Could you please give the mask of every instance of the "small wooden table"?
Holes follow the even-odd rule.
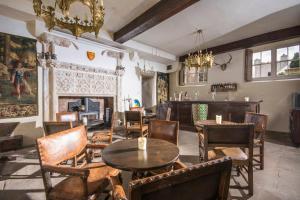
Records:
[[[147,138],[147,150],[138,150],[138,139],[133,139],[125,140],[118,142],[112,144],[105,148],[102,153],[102,158],[105,163],[110,166],[117,169],[133,172],[133,180],[135,176],[140,177],[136,174],[141,174],[145,172],[170,166],[178,159],[179,155],[179,150],[177,146],[169,142],[163,140],[157,139],[151,139]]]

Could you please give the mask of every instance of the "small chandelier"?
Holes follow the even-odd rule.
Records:
[[[43,18],[49,31],[51,31],[56,26],[71,31],[74,36],[78,37],[87,32],[94,32],[96,37],[98,36],[101,27],[103,26],[105,13],[104,12],[103,0],[54,0],[50,1],[44,0],[33,0],[33,8],[36,15]],[[70,12],[71,6],[77,6],[77,10],[71,13]],[[82,4],[79,9],[77,3]],[[84,13],[87,7],[89,11],[86,13]],[[78,16],[79,13],[83,14],[85,16]]]
[[[214,56],[212,55],[212,51],[211,51],[208,53],[206,49],[204,54],[200,49],[200,37],[202,35],[203,42],[204,40],[202,30],[198,30],[197,33],[196,42],[197,43],[199,42],[198,50],[199,49],[196,53],[189,54],[188,56],[189,57],[185,59],[185,66],[189,68],[196,68],[196,70],[205,70],[211,68],[213,64],[214,60]]]

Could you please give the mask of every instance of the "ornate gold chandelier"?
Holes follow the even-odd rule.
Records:
[[[53,1],[45,0],[33,0],[33,8],[37,16],[39,16],[43,18],[49,31],[53,29],[56,25],[57,26],[63,29],[69,29],[76,38],[84,33],[89,32],[95,32],[95,36],[97,37],[99,33],[101,27],[103,26],[105,13],[104,12],[103,0],[51,0]],[[71,13],[71,6],[75,11]],[[78,16],[79,13],[83,14],[84,16]],[[86,13],[81,13],[85,11],[89,11]],[[77,6],[77,10],[73,7]],[[79,3],[80,5],[75,5]]]
[[[196,51],[198,52],[190,54],[189,54],[184,63],[186,67],[190,68],[194,68],[202,70],[205,70],[211,68],[213,64],[214,60],[214,56],[213,56],[211,51],[208,53],[206,49],[204,54],[201,50]],[[202,38],[204,42],[202,30],[198,30],[197,32],[196,43],[199,42],[199,44],[198,49],[200,49],[200,37],[202,34]]]

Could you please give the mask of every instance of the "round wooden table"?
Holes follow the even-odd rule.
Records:
[[[139,173],[143,173],[149,171],[166,167],[171,165],[178,159],[179,155],[179,150],[177,146],[169,142],[163,140],[157,139],[151,139],[147,138],[147,150],[138,150],[138,139],[133,139],[125,140],[118,142],[112,144],[105,148],[102,153],[102,158],[105,163],[110,166],[117,169],[128,171],[132,171],[134,174]]]

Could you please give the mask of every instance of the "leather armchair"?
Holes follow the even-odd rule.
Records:
[[[163,199],[182,200],[195,200],[193,199],[201,200],[212,199],[227,200],[228,196],[231,171],[232,161],[228,156],[217,160],[199,164],[188,167],[184,167],[177,170],[133,181],[129,182],[129,198],[127,198],[123,188],[119,181],[114,177],[110,177],[110,180],[113,187],[113,200],[159,200]]]
[[[102,163],[92,163],[88,157],[88,149],[106,148],[106,145],[101,144],[89,144],[86,135],[86,130],[84,126],[80,126],[75,128],[67,130],[51,135],[37,139],[37,147],[41,169],[46,195],[47,200],[79,200],[88,199],[92,196],[97,197],[106,190],[104,190],[109,184],[109,176],[119,176],[119,170],[110,167]],[[62,165],[65,161],[73,158],[82,157],[81,155],[84,155],[80,165],[74,167],[66,165]],[[69,176],[55,185],[52,185],[51,178],[51,173],[57,173],[65,175]]]

